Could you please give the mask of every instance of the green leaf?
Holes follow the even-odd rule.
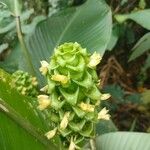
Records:
[[[133,49],[133,51],[129,59],[129,61],[131,61],[135,59],[140,56],[147,51],[150,50],[150,32],[146,34],[136,43],[137,44],[133,47],[132,51]]]
[[[111,51],[115,46],[116,45],[120,35],[119,34],[120,27],[118,25],[114,25],[112,30],[111,37],[107,46],[107,50],[110,50]]]
[[[146,10],[142,10],[130,13],[131,14],[119,14],[115,15],[115,19],[120,23],[122,23],[129,19],[130,19],[141,25],[143,27],[149,30],[150,30],[150,18],[149,20],[150,16],[150,9],[144,9]]]
[[[74,93],[69,93],[64,90],[66,89],[60,88],[59,89],[61,93],[64,97],[65,99],[69,104],[74,106],[77,102],[79,93],[79,89],[78,87]]]
[[[113,120],[101,120],[97,123],[96,128],[96,135],[98,136],[99,135],[106,134],[106,133],[118,131],[117,127],[115,125],[112,121]]]
[[[16,23],[15,19],[13,19],[9,18],[9,17],[8,15],[9,22],[10,23],[6,22],[8,23],[3,27],[0,28],[0,34],[3,34],[8,32],[12,30],[16,30],[15,27],[16,27]],[[30,15],[31,17],[31,13],[32,15],[34,11],[33,9],[29,9],[31,10],[28,10],[22,13],[20,17],[21,21],[22,24],[25,20],[29,19]]]
[[[2,70],[0,68],[0,119],[1,123],[0,124],[0,140],[0,146],[2,150],[6,148],[6,149],[10,149],[15,150],[23,145],[24,145],[23,149],[28,149],[30,145],[33,149],[45,149],[52,146],[52,150],[54,146],[48,141],[44,135],[48,128],[46,123],[43,118],[41,113],[37,110],[36,109],[36,105],[34,105],[34,103],[35,99],[27,97],[21,95],[14,89],[12,89],[11,84],[11,76]],[[32,141],[27,141],[30,140]]]
[[[99,136],[96,140],[96,146],[97,150],[149,150],[150,148],[150,134],[145,133],[123,132],[114,132],[116,133],[111,133],[105,134],[101,136]]]
[[[108,44],[111,33],[111,27],[112,23],[111,14],[110,8],[107,6],[105,2],[98,0],[88,0],[82,5],[77,7],[73,7],[65,10],[49,18],[38,25],[35,31],[28,40],[28,48],[32,57],[32,62],[34,65],[37,75],[38,73],[38,78],[42,78],[41,77],[38,70],[40,65],[40,61],[44,59],[48,61],[51,54],[52,54],[55,47],[65,42],[77,42],[79,43],[84,47],[86,48],[91,52],[97,51],[100,52],[102,56]]]
[[[7,5],[9,9],[14,15],[19,16],[21,14],[22,6],[23,8],[22,0],[0,0],[0,2],[1,2]]]

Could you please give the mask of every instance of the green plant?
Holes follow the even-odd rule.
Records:
[[[27,72],[24,72],[20,70],[17,71],[12,74],[12,88],[16,88],[18,91],[19,92],[23,95],[31,96],[32,97],[36,97],[38,93],[37,88],[38,83],[36,77],[34,77],[30,76]]]
[[[98,119],[104,119],[108,120],[110,116],[107,114],[108,110],[104,109],[98,113],[98,107],[101,99],[103,100],[109,98],[109,95],[103,95],[99,92],[98,87],[99,81],[95,70],[96,66],[101,60],[101,56],[95,52],[94,54],[90,56],[85,48],[83,48],[77,43],[66,43],[59,46],[55,49],[54,53],[51,57],[50,65],[44,61],[41,62],[42,65],[40,69],[43,75],[45,75],[47,79],[46,92],[47,95],[38,95],[39,103],[39,109],[42,110],[47,109],[49,115],[50,121],[54,129],[45,134],[49,140],[56,134],[60,135],[60,137],[65,147],[69,145],[69,150],[73,149],[78,148],[77,144],[84,140],[86,138],[94,137],[95,135],[94,131],[95,125],[98,121]]]
[[[0,145],[1,150],[34,149],[40,150],[51,149],[57,149],[61,150],[65,147],[69,147],[73,149],[81,147],[86,147],[83,139],[89,139],[89,143],[85,149],[120,149],[124,148],[124,143],[128,140],[126,149],[136,149],[136,143],[140,150],[140,143],[145,150],[149,150],[149,134],[122,133],[118,132],[112,134],[107,132],[117,131],[112,121],[102,120],[98,122],[98,118],[109,119],[106,108],[100,111],[99,106],[95,106],[96,102],[103,98],[97,86],[98,80],[96,73],[97,60],[94,65],[89,64],[91,58],[95,56],[99,60],[99,52],[102,57],[109,43],[112,26],[112,15],[109,6],[102,0],[88,0],[82,5],[75,7],[67,8],[61,11],[57,12],[57,5],[56,8],[56,13],[47,18],[40,16],[35,17],[36,15],[44,11],[44,15],[50,7],[44,6],[48,1],[37,0],[27,3],[32,5],[26,7],[20,0],[1,0],[1,2],[6,3],[11,12],[7,12],[6,16],[2,16],[4,30],[8,18],[8,23],[12,26],[3,31],[9,33],[12,31],[16,32],[15,27],[17,21],[17,26],[19,41],[17,39],[14,45],[10,46],[13,50],[11,54],[5,60],[1,65],[4,69],[8,68],[12,71],[20,69],[26,71],[30,74],[33,73],[37,78],[41,87],[46,84],[46,86],[39,91],[40,95],[36,99],[35,92],[36,86],[29,87],[28,83],[32,81],[32,77],[22,72],[18,73],[20,78],[18,83],[14,83],[12,76],[4,71],[0,69]],[[120,36],[118,29],[123,29],[127,19],[135,16],[135,12],[134,15],[125,15],[124,24],[116,23],[113,40],[113,47],[110,43],[112,49]],[[37,10],[28,15],[27,19],[24,20],[21,12],[29,8],[35,7],[37,2]],[[72,48],[78,51],[73,57],[70,51]],[[61,56],[60,52],[63,48],[70,55],[64,54]],[[9,19],[12,12],[18,18],[12,17],[12,25]],[[39,72],[40,60],[42,65],[40,71],[44,74],[45,78]],[[7,42],[1,41],[6,45],[2,45],[2,50],[7,47]],[[88,49],[88,52],[75,42],[77,42]],[[24,93],[24,88],[29,88],[29,93]],[[141,1],[140,7],[143,9],[145,4]],[[51,58],[50,64],[41,60],[45,60],[49,62],[49,55]],[[70,63],[68,58],[76,58]],[[127,2],[123,0],[120,5],[123,5]],[[65,0],[65,6],[70,0]],[[95,55],[88,54],[96,51]],[[53,54],[54,47],[57,52]],[[21,88],[17,91],[18,84]],[[135,144],[131,143],[134,138]],[[136,137],[141,141],[137,142]],[[144,23],[140,19],[140,24]],[[147,29],[149,25],[144,25]],[[73,43],[64,43],[72,41]],[[14,84],[17,84],[15,89]],[[110,144],[107,144],[107,139]],[[24,95],[21,94],[22,90]]]

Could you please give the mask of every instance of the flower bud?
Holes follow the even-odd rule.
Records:
[[[68,150],[73,150],[80,149],[80,147],[79,147],[74,143],[73,138],[72,136],[71,138],[69,148]]]
[[[55,81],[61,82],[62,84],[66,84],[68,81],[69,80],[67,76],[62,75],[58,74],[54,75],[52,75],[51,79]]]
[[[94,112],[94,110],[95,106],[90,104],[87,104],[82,102],[82,103],[79,104],[79,107],[84,111],[90,112]]]
[[[39,69],[42,74],[45,75],[47,74],[49,64],[45,61],[44,60],[40,62],[41,64],[41,65],[40,69]]]
[[[110,98],[112,96],[108,93],[106,94],[102,94],[101,96],[101,100],[106,100]]]
[[[60,129],[64,130],[67,126],[68,125],[70,112],[66,112],[60,124]]]
[[[39,104],[38,109],[43,110],[47,108],[51,103],[50,98],[49,100],[49,96],[45,95],[40,95],[39,94],[38,99]]]
[[[90,57],[90,61],[88,65],[90,68],[93,68],[97,66],[100,62],[102,58],[99,53],[98,55],[95,51],[94,54]]]
[[[57,131],[57,128],[54,128],[54,129],[46,133],[45,136],[49,139],[53,138],[55,135]]]

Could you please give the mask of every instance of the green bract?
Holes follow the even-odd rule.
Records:
[[[37,98],[39,98],[39,108],[42,110],[46,108],[49,112],[51,121],[54,127],[54,129],[48,132],[46,135],[50,140],[55,134],[59,134],[63,142],[67,147],[69,142],[71,147],[75,146],[85,138],[94,137],[94,128],[95,124],[101,116],[98,118],[98,110],[97,108],[100,101],[101,94],[98,88],[98,84],[99,82],[97,74],[95,69],[101,58],[99,54],[94,53],[92,56],[88,54],[86,49],[81,47],[78,43],[74,43],[66,43],[56,48],[49,64],[45,61],[41,61],[42,67],[41,65],[40,71],[46,76],[48,84],[44,87],[44,91],[45,91],[47,95],[41,95]],[[106,112],[104,109],[104,113]],[[104,115],[103,113],[100,115]]]
[[[33,77],[26,72],[24,72],[20,70],[15,72],[12,75],[12,87],[16,88],[22,95],[25,95],[33,97],[37,96],[38,92],[37,91],[37,79],[34,77]]]

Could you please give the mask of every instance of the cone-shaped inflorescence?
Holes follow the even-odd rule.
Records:
[[[101,58],[100,55],[95,52],[93,55],[88,54],[86,49],[81,47],[78,43],[74,43],[66,43],[56,48],[49,64],[45,61],[41,61],[41,66],[40,70],[42,74],[46,76],[47,80],[47,85],[42,89],[47,94],[38,96],[39,102],[39,106],[38,106],[40,110],[48,109],[50,116],[51,122],[53,123],[54,129],[46,133],[47,138],[49,139],[53,138],[56,134],[59,135],[66,146],[70,145],[69,149],[74,149],[78,148],[77,144],[85,138],[94,137],[94,127],[96,122],[100,119],[109,119],[110,115],[106,113],[109,112],[104,108],[99,114],[98,107],[102,96],[104,99],[109,97],[109,95],[102,95],[99,90],[98,87],[99,82],[98,77],[96,71],[96,65],[100,62]]]
[[[34,97],[38,95],[37,89],[37,85],[38,83],[36,77],[33,77],[26,72],[24,72],[20,70],[17,71],[12,74],[12,87],[16,88],[18,92],[19,92],[23,95],[28,95],[26,96]]]

